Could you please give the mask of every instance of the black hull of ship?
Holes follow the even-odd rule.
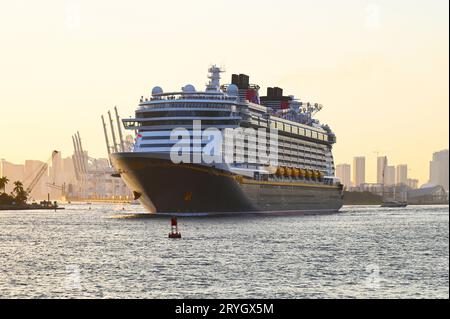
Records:
[[[226,214],[233,213],[312,214],[337,212],[343,206],[342,192],[341,187],[317,184],[277,182],[263,182],[244,178],[216,168],[195,164],[174,164],[169,159],[154,155],[135,153],[116,153],[111,155],[112,164],[119,172],[122,178],[139,201],[151,212],[165,214],[180,215]]]

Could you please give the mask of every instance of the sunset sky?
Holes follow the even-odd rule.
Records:
[[[52,0],[32,1],[16,0],[1,3],[0,12],[0,157],[15,162],[22,162],[26,159],[46,160],[53,149],[61,150],[64,157],[72,153],[71,135],[78,130],[91,157],[106,157],[106,151],[100,116],[117,105],[122,117],[132,116],[141,95],[148,96],[153,86],[158,85],[167,90],[177,90],[188,83],[203,89],[208,66],[213,63],[226,66],[223,82],[230,82],[231,73],[245,73],[250,75],[250,82],[260,84],[263,95],[267,86],[283,86],[285,93],[302,99],[323,104],[324,108],[318,115],[319,120],[330,125],[337,135],[334,153],[336,163],[351,163],[353,156],[363,155],[367,157],[368,181],[376,181],[376,153],[388,156],[390,164],[408,163],[409,175],[426,182],[432,153],[449,147],[448,133],[449,129],[448,0],[387,0],[383,1],[343,0],[266,0],[162,1],[138,0],[118,1]]]

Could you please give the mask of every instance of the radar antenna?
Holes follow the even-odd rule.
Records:
[[[222,73],[225,71],[215,65],[212,65],[208,70],[209,74],[208,77],[210,80],[207,86],[206,90],[209,91],[219,91],[220,89],[220,73]]]

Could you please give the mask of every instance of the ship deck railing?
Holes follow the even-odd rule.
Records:
[[[141,104],[142,109],[147,108],[151,108],[152,110],[165,109],[171,109],[175,110],[180,109],[206,110],[213,109],[217,110],[230,111],[232,110],[231,105],[209,105],[207,106],[199,104],[198,106],[196,105],[192,105],[191,103],[182,105],[184,104],[181,102],[176,105],[170,104],[165,104],[161,103],[155,104]]]
[[[163,100],[167,101],[178,100],[184,100],[188,99],[195,100],[210,100],[235,101],[239,98],[236,96],[232,96],[221,93],[216,92],[212,93],[202,92],[197,92],[199,93],[193,92],[188,93],[180,92],[176,92],[172,93],[166,93],[152,96],[150,99],[142,100],[140,101],[143,102],[159,101]]]

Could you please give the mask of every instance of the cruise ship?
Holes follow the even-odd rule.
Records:
[[[133,117],[122,119],[123,128],[134,131],[135,139],[132,151],[110,153],[111,162],[118,173],[133,193],[134,197],[152,213],[165,214],[177,216],[252,213],[293,214],[313,214],[338,212],[343,204],[343,186],[335,176],[332,148],[337,138],[328,125],[321,124],[314,116],[323,106],[319,104],[301,101],[292,95],[283,95],[283,89],[275,86],[267,88],[267,95],[260,95],[260,86],[251,83],[248,74],[232,74],[231,83],[221,84],[222,69],[214,65],[208,69],[208,82],[204,90],[198,90],[189,83],[179,90],[165,92],[160,86],[155,86],[148,97],[142,96]]]

